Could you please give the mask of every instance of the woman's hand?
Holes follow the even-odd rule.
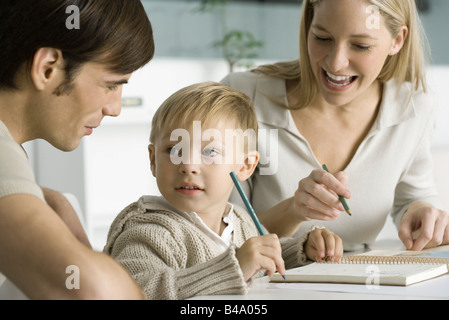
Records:
[[[435,208],[429,204],[424,202],[414,202],[408,209],[402,218],[399,229],[399,237],[406,247],[408,249],[418,251],[428,248],[432,248],[441,245],[449,244],[449,214],[446,212]]]
[[[317,228],[309,233],[308,239],[305,245],[305,251],[308,259],[319,262],[323,259],[325,259],[336,262],[340,260],[343,254],[343,246],[341,238],[332,232],[326,229],[321,229]]]
[[[341,212],[345,210],[338,197],[339,194],[347,199],[351,197],[350,191],[346,188],[348,179],[347,174],[343,172],[339,172],[334,175],[323,170],[314,170],[310,175],[299,182],[297,190],[293,198],[292,205],[292,211],[298,220],[307,221],[314,219],[327,221],[336,219]]]

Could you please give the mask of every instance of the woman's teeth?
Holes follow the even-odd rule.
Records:
[[[355,77],[349,76],[338,76],[325,72],[327,81],[331,84],[335,86],[340,86],[342,87],[350,84]]]

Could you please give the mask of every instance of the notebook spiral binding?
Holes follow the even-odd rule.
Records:
[[[322,263],[326,263],[333,264],[331,263],[350,264],[427,264],[434,265],[445,264],[449,264],[449,258],[426,257],[406,256],[379,256],[359,255],[355,256],[353,255],[348,256],[343,256],[339,262],[333,262],[329,260],[322,260],[321,264]]]

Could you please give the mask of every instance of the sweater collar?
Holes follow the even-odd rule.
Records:
[[[142,196],[138,202],[139,211],[154,210],[155,208],[155,203],[162,210],[169,210],[176,213],[194,225],[199,229],[218,245],[223,251],[231,245],[233,240],[233,233],[235,228],[234,219],[234,206],[228,202],[226,206],[226,211],[222,218],[227,225],[221,236],[214,232],[208,227],[197,213],[193,212],[184,212],[177,209],[168,201],[164,197],[146,196]]]

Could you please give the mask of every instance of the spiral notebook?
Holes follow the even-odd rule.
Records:
[[[424,250],[419,252],[405,251],[394,252],[388,251],[372,251],[364,254],[344,256],[339,263],[324,262],[320,263],[315,263],[302,267],[287,270],[285,276],[285,280],[278,274],[273,275],[270,280],[272,282],[305,282],[361,284],[370,285],[385,285],[406,286],[434,278],[448,273],[449,261],[449,246],[445,246],[430,250]]]

